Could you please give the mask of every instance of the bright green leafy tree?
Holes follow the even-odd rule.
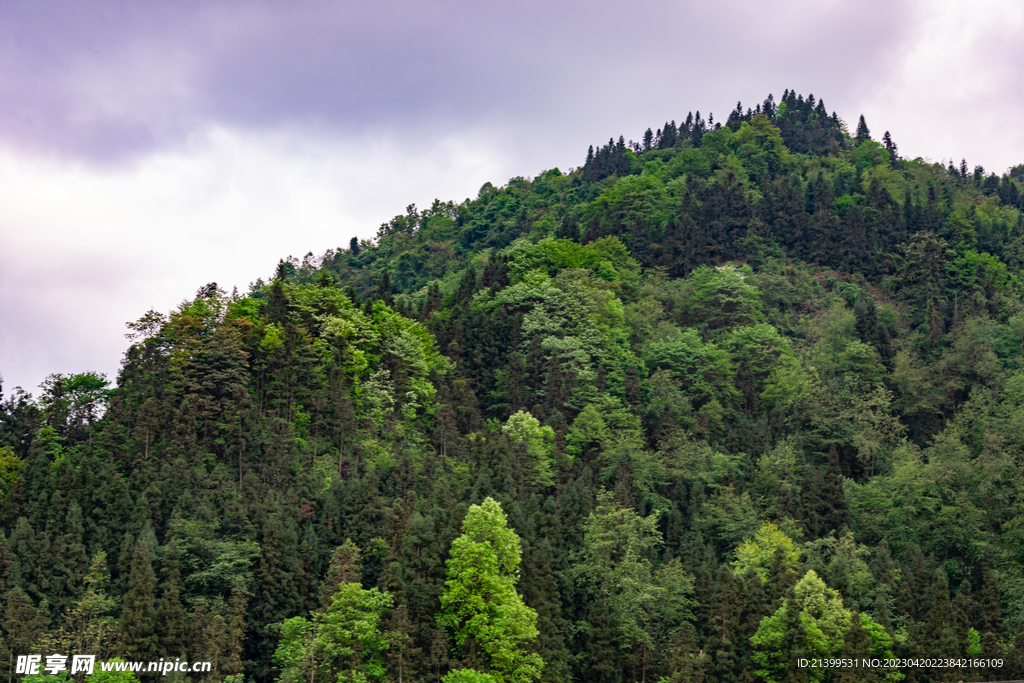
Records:
[[[274,655],[274,660],[282,670],[279,680],[285,683],[316,683],[320,681],[333,681],[349,683],[368,683],[387,680],[383,654],[389,645],[388,635],[381,630],[380,625],[383,614],[392,604],[391,595],[376,588],[365,590],[357,583],[342,583],[334,594],[330,606],[324,610],[313,613],[311,619],[296,617],[284,621],[281,627],[281,640]]]
[[[782,549],[786,567],[788,571],[793,572],[799,564],[800,550],[793,540],[781,530],[775,522],[765,521],[754,536],[743,541],[735,550],[734,572],[738,575],[743,575],[748,569],[753,568],[761,578],[763,582],[767,580],[773,556],[778,548]]]
[[[853,624],[854,613],[843,606],[842,598],[837,591],[827,587],[814,571],[810,570],[796,585],[790,595],[772,616],[764,618],[751,641],[755,649],[752,656],[758,668],[756,675],[768,683],[780,683],[796,679],[798,673],[816,682],[825,680],[829,670],[824,668],[805,668],[799,671],[798,659],[832,658],[840,654],[846,644],[845,640]],[[859,615],[859,624],[871,640],[870,655],[881,659],[892,658],[892,639],[881,626],[864,613]],[[895,683],[904,677],[897,670],[886,670],[881,677],[883,681]]]
[[[499,683],[525,683],[539,677],[544,663],[539,655],[528,651],[529,644],[538,636],[536,611],[526,606],[516,591],[521,554],[519,537],[507,524],[507,519],[499,503],[488,497],[482,504],[471,506],[463,522],[462,535],[455,539],[447,565],[447,576],[441,600],[442,611],[438,622],[453,633],[456,646],[469,661],[481,660],[490,666],[489,674]]]
[[[552,455],[555,445],[555,433],[550,426],[541,426],[538,420],[526,411],[520,410],[509,417],[502,430],[514,444],[523,444],[534,465],[534,479],[538,484],[546,486],[553,484],[552,470]]]

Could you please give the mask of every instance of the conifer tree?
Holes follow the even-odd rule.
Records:
[[[2,625],[3,637],[3,642],[9,654],[27,654],[35,652],[42,643],[49,619],[45,613],[45,606],[35,607],[26,592],[19,587],[15,587],[6,594],[6,606]]]
[[[203,636],[203,642],[202,659],[211,662],[212,671],[222,671],[222,664],[228,645],[228,628],[223,616],[219,614],[213,614],[206,623],[206,627]]]
[[[0,528],[0,588],[6,586],[8,575],[9,577],[12,564],[15,558],[12,558],[6,533]]]
[[[896,169],[898,166],[899,155],[898,157],[898,148],[896,144],[892,139],[889,131],[885,131],[883,138],[883,143],[889,155],[891,168]]]
[[[281,622],[300,611],[301,599],[295,581],[302,573],[298,555],[298,539],[291,520],[286,520],[275,502],[264,522],[262,531],[261,556],[257,574],[258,587],[255,602],[256,606],[255,615],[256,627],[259,633],[258,665],[260,675],[267,676],[272,670],[272,658],[277,646],[277,639],[274,633],[266,629],[267,625]]]
[[[404,683],[405,680],[414,679],[413,675],[419,668],[421,657],[422,649],[415,646],[414,625],[411,621],[408,608],[404,605],[398,605],[391,612],[384,625],[386,632],[385,636],[389,644],[387,659],[389,673],[397,683]]]
[[[698,648],[696,632],[691,624],[683,624],[673,635],[669,663],[670,674],[669,679],[670,683],[705,683],[705,659],[704,652]]]
[[[34,552],[36,560],[32,569],[30,586],[34,591],[34,597],[40,602],[52,602],[59,591],[59,585],[55,580],[55,556],[50,530],[45,530],[37,534]]]
[[[11,561],[9,567],[7,579],[7,588],[19,587],[31,592],[30,581],[32,573],[32,564],[35,558],[35,534],[28,520],[24,517],[19,517],[15,527],[11,532],[9,544]]]
[[[537,624],[539,633],[535,649],[545,662],[540,681],[557,681],[566,680],[570,675],[566,664],[570,657],[565,645],[564,632],[567,624],[562,616],[561,599],[556,580],[552,572],[550,559],[554,554],[550,544],[545,540],[536,545],[532,544],[525,549],[523,555],[523,573],[529,580],[524,587],[523,594],[524,602],[537,612],[538,618]]]
[[[869,130],[864,117],[861,113],[858,123],[856,133],[855,142],[859,145],[871,139]]]
[[[986,631],[996,635],[1002,631],[1003,619],[1001,604],[998,592],[998,580],[997,575],[992,565],[991,553],[987,553],[984,560],[982,574],[981,598],[982,628]]]
[[[950,652],[957,656],[961,654],[955,627],[955,619],[949,597],[948,581],[944,570],[936,570],[929,597],[930,606],[924,632],[924,640],[923,644],[935,651]]]
[[[880,678],[880,671],[872,667],[859,666],[859,664],[873,655],[872,648],[876,645],[861,624],[860,614],[855,612],[851,619],[851,625],[845,636],[844,648],[841,654],[841,658],[852,660],[858,664],[857,666],[841,667],[836,676],[836,683],[876,683]]]
[[[749,568],[743,576],[746,598],[740,630],[741,646],[740,650],[745,656],[749,649],[749,638],[753,636],[763,618],[771,613],[770,603],[764,589],[764,583],[760,576],[753,568]],[[749,656],[743,658],[749,661]]]
[[[176,655],[185,653],[186,614],[181,601],[181,585],[180,554],[177,543],[172,540],[166,545],[160,566],[162,575],[161,588],[161,595],[157,608],[157,629],[161,651],[168,655]]]
[[[780,545],[775,548],[769,568],[766,585],[770,602],[773,609],[777,607],[787,593],[797,581],[798,575],[794,570],[784,548]]]
[[[607,604],[603,601],[599,601],[592,606],[588,627],[588,635],[589,665],[586,680],[598,683],[614,683],[620,680],[621,672],[621,660],[610,618]]]
[[[112,615],[118,602],[107,594],[109,579],[106,563],[106,552],[101,552],[93,557],[89,570],[83,581],[83,591],[79,598],[63,611],[60,628],[47,634],[45,648],[54,651],[95,655],[99,658],[106,658],[116,653],[120,640],[117,621]]]
[[[240,593],[233,593],[230,600],[228,613],[226,638],[225,658],[222,670],[229,674],[241,674],[244,664],[242,656],[246,627],[245,621],[247,601],[244,595]]]
[[[125,655],[134,659],[152,659],[156,655],[158,640],[156,625],[156,580],[146,542],[139,541],[136,545],[132,559],[125,592],[119,629],[121,634]]]
[[[734,576],[728,566],[722,566],[719,571],[718,584],[713,601],[713,615],[711,619],[711,641],[708,648],[713,654],[714,662],[714,673],[718,681],[734,681],[739,667],[742,632],[742,616],[745,606],[744,591],[741,579]]]
[[[70,600],[78,591],[82,590],[82,582],[88,568],[88,559],[84,542],[84,531],[82,511],[77,501],[72,500],[68,506],[66,521],[66,531],[61,540],[61,549],[57,567],[62,575],[62,584],[66,587],[64,601]]]
[[[327,608],[341,584],[348,583],[359,583],[361,579],[361,552],[350,537],[340,546],[335,549],[328,569],[327,575],[320,589],[319,596],[320,610]]]

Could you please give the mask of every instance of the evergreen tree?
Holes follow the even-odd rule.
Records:
[[[949,597],[948,581],[944,571],[937,569],[929,598],[930,606],[923,633],[925,646],[936,651],[951,652],[957,656],[961,654],[955,626],[954,615]]]
[[[836,679],[837,683],[876,683],[881,678],[879,669],[859,665],[864,661],[872,658],[875,644],[866,630],[862,626],[860,614],[853,613],[850,627],[845,636],[844,648],[840,657],[856,662],[856,666],[841,667],[837,673]]]
[[[898,168],[898,162],[899,158],[897,145],[892,139],[889,131],[885,131],[883,138],[883,143],[890,158],[890,166],[894,169]]]
[[[674,633],[669,664],[671,673],[669,677],[670,683],[705,683],[705,661],[704,652],[697,647],[697,636],[691,624],[685,624]]]
[[[739,669],[742,646],[740,640],[743,636],[742,623],[742,616],[745,606],[744,590],[741,579],[735,578],[727,566],[722,566],[719,571],[717,590],[713,601],[714,611],[711,621],[711,641],[708,648],[713,652],[714,664],[714,675],[718,681],[735,681]]]
[[[319,592],[319,605],[321,610],[328,607],[333,596],[337,591],[341,584],[348,583],[358,583],[361,579],[361,554],[358,547],[350,538],[334,550],[327,574]]]
[[[597,683],[613,683],[619,681],[621,676],[621,658],[612,626],[606,601],[597,601],[592,608],[592,612],[588,625],[588,643],[589,665],[586,680],[593,681]]]
[[[186,613],[181,602],[181,578],[180,555],[177,543],[172,540],[165,547],[161,565],[161,596],[157,606],[156,619],[160,650],[170,655],[185,652]]]
[[[119,629],[121,633],[125,655],[134,659],[156,659],[158,641],[156,618],[156,579],[147,545],[141,541],[136,544],[131,563],[125,592]]]
[[[855,141],[859,145],[871,139],[869,130],[862,113],[859,118],[856,132]]]
[[[266,625],[278,623],[300,611],[301,599],[295,580],[302,574],[298,554],[298,543],[294,527],[290,520],[285,519],[278,506],[274,504],[265,519],[262,530],[262,553],[257,572],[258,585],[256,598],[255,629],[259,634],[258,649],[253,653],[261,676],[268,676],[272,667],[271,658],[277,646],[277,639],[274,633],[266,629]]]
[[[8,651],[9,655],[31,653],[37,651],[42,643],[48,623],[45,606],[41,606],[37,610],[28,596],[20,587],[15,587],[7,593],[3,624],[3,644]]]

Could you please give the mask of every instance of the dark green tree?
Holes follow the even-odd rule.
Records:
[[[871,140],[870,133],[863,114],[860,114],[856,131],[855,142],[859,145],[867,141]]]
[[[157,655],[158,639],[156,617],[156,580],[149,551],[146,544],[140,541],[136,545],[130,567],[123,603],[119,629],[121,633],[125,655],[134,659],[155,659]]]

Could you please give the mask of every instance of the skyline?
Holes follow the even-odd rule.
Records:
[[[737,0],[716,4],[646,2],[629,8],[642,19],[633,27],[614,3],[475,5],[447,2],[402,4],[373,5],[303,2],[280,9],[269,3],[171,3],[140,9],[116,2],[92,4],[88,12],[70,2],[11,2],[0,32],[0,217],[0,364],[5,398],[18,384],[31,393],[50,372],[104,371],[112,381],[127,343],[124,325],[152,308],[166,312],[210,281],[245,292],[250,281],[269,275],[278,259],[346,245],[352,236],[367,238],[407,205],[474,197],[481,184],[582,165],[588,147],[622,135],[629,139],[697,110],[722,122],[738,100],[748,107],[788,88],[821,99],[853,128],[863,113],[876,140],[889,129],[904,156],[968,162],[998,173],[1024,161],[1024,132],[1018,124],[1024,86],[1014,73],[1024,42],[1024,6],[991,0],[963,8],[956,3],[754,3]]]

